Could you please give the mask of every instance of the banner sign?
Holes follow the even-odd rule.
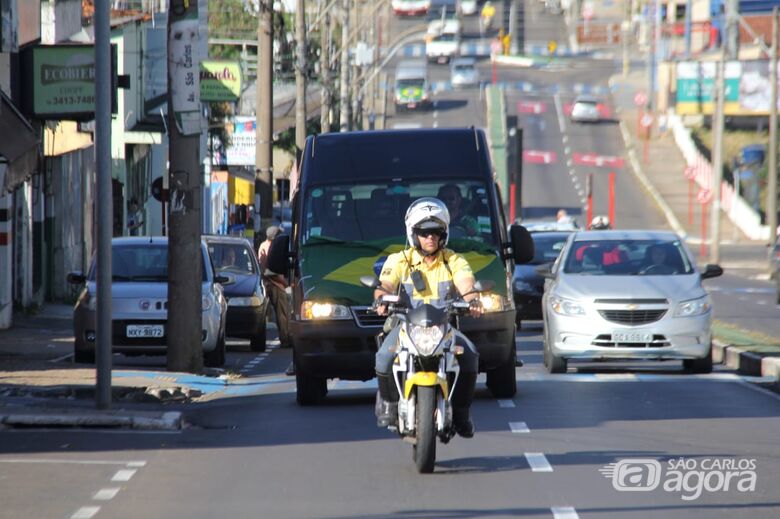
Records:
[[[750,61],[731,61],[725,63],[725,101],[724,106],[726,115],[765,116],[769,114],[770,100],[769,60],[752,60]],[[717,62],[691,62],[677,63],[677,86],[676,109],[677,114],[714,114],[714,93]]]
[[[241,69],[239,61],[206,60],[201,62],[200,67],[200,93],[201,101],[206,102],[218,102],[235,101],[239,99],[241,92]]]
[[[227,132],[230,136],[231,142],[230,146],[223,150],[217,150],[214,154],[214,163],[223,166],[250,166],[254,168],[255,164],[256,150],[256,129],[254,117],[244,117],[239,116],[232,118],[226,125]]]
[[[95,101],[95,59],[94,46],[40,46],[33,49],[33,110],[36,115],[61,115],[94,113]]]

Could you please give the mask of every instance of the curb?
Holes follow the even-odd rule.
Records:
[[[56,411],[58,412],[16,412],[12,414],[0,414],[0,426],[34,428],[59,427],[84,428],[117,428],[139,430],[157,430],[164,431],[181,430],[183,425],[181,412],[173,411],[162,413],[139,412],[135,413],[129,412],[118,413],[94,411],[70,412]]]
[[[680,223],[671,208],[645,174],[638,159],[633,141],[623,120],[621,119],[619,124],[621,133],[630,162],[635,175],[643,185],[659,207],[672,228],[682,239],[687,239],[687,233]],[[608,84],[612,90],[614,86],[614,76],[609,79]]]
[[[713,363],[720,363],[729,368],[734,369],[740,374],[748,376],[774,378],[774,384],[780,385],[780,358],[776,357],[763,357],[760,355],[729,344],[725,344],[717,340],[713,340]]]

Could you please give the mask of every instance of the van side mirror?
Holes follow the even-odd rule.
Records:
[[[86,282],[86,276],[81,272],[77,271],[68,273],[66,278],[68,283],[75,285],[80,285]]]
[[[532,261],[535,254],[535,246],[530,234],[524,226],[520,225],[511,225],[510,230],[510,235],[511,245],[513,253],[512,253],[515,263],[522,264],[528,263]]]
[[[290,237],[287,235],[278,235],[272,242],[268,252],[267,261],[267,269],[277,274],[287,275],[290,267],[289,256]]]
[[[721,276],[723,273],[723,269],[719,265],[713,264],[707,264],[704,271],[701,274],[701,278],[702,280]]]
[[[214,276],[214,283],[216,283],[225,286],[235,284],[235,276],[229,274],[225,274],[221,273]]]

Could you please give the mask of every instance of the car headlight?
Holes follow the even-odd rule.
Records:
[[[214,302],[210,295],[203,295],[202,298],[202,311],[207,311],[211,309]]]
[[[303,319],[351,319],[351,314],[349,309],[347,306],[325,302],[307,301],[303,301],[302,310],[301,314]]]
[[[409,336],[420,354],[426,356],[432,355],[443,338],[443,331],[441,326],[427,326],[411,325],[409,332]]]
[[[553,311],[561,315],[570,316],[584,316],[585,312],[584,308],[579,302],[555,296],[550,297],[550,304]]]
[[[252,296],[248,297],[233,297],[228,300],[228,306],[245,307],[253,307],[260,306],[262,303],[261,299],[257,296]]]
[[[518,280],[514,281],[514,290],[520,292],[534,292],[532,285],[527,282],[521,280]]]
[[[709,296],[705,296],[700,298],[681,302],[676,306],[673,316],[676,317],[690,317],[703,315],[710,311],[711,307],[711,302]]]
[[[486,293],[480,294],[480,301],[482,305],[485,312],[496,312],[504,310],[504,302],[503,297],[496,294]]]
[[[84,305],[87,309],[92,311],[96,310],[96,301],[97,299],[95,294],[91,294],[89,291],[85,291],[84,298]]]

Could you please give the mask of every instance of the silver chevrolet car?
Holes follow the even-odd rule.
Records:
[[[544,363],[550,373],[566,373],[568,359],[681,359],[685,368],[693,372],[706,373],[712,370],[711,341],[712,310],[710,297],[700,284],[703,279],[720,276],[723,271],[718,265],[707,265],[703,272],[698,271],[685,244],[673,232],[653,231],[585,231],[572,233],[556,262],[539,267],[539,273],[547,278],[542,303],[544,326]]]
[[[165,355],[167,346],[168,272],[168,239],[164,237],[121,237],[112,239],[112,350],[116,352],[132,355]],[[201,240],[202,266],[201,290],[202,310],[202,341],[205,365],[213,367],[224,365],[225,359],[225,333],[227,302],[223,294],[222,284],[229,284],[234,280],[229,276],[216,276],[205,243]],[[69,283],[83,286],[74,308],[74,357],[76,362],[95,363],[95,334],[96,306],[101,303],[96,300],[95,263],[94,258],[87,276],[79,272],[68,273]]]

